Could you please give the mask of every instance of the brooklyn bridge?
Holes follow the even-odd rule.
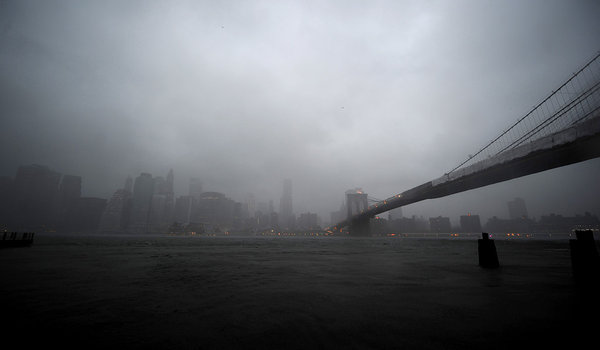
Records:
[[[381,213],[424,200],[438,198],[489,185],[595,158],[600,156],[600,52],[550,94],[492,140],[455,167],[437,178],[369,205],[367,193],[358,191],[346,194],[347,218],[325,230],[331,232],[340,231],[347,226],[351,235],[360,236],[370,235],[369,223],[370,219]]]

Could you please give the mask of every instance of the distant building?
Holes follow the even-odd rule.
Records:
[[[402,208],[403,207],[399,207],[388,211],[388,220],[391,220],[400,219],[403,217]]]
[[[271,224],[271,220],[270,215],[259,210],[258,209],[255,213],[255,217],[251,218],[247,218],[250,219],[245,223],[247,223],[246,227],[253,229],[263,229],[270,228]]]
[[[270,221],[269,223],[271,228],[279,228],[279,217],[278,213],[273,211],[273,212],[270,213]]]
[[[192,207],[193,207],[194,197],[190,196],[181,196],[176,199],[174,213],[174,221],[182,224],[186,224],[190,222],[190,218]]]
[[[283,186],[283,191],[282,196],[280,200],[280,213],[279,220],[280,224],[285,228],[293,228],[293,221],[295,221],[295,216],[293,219],[293,210],[292,187],[292,183],[291,179],[284,179]]]
[[[312,213],[308,212],[306,213],[302,213],[299,217],[297,223],[297,228],[300,230],[309,230],[318,229],[318,218],[316,213]]]
[[[106,206],[102,214],[99,224],[99,231],[104,232],[119,232],[126,229],[129,219],[128,215],[129,215],[131,207],[131,193],[125,189],[118,189],[108,201]]]
[[[485,225],[485,231],[491,233],[529,233],[534,232],[536,224],[533,220],[527,218],[505,219],[501,219],[495,216],[490,218]]]
[[[166,232],[168,228],[171,223],[166,217],[166,202],[167,196],[164,194],[156,194],[155,192],[152,196],[149,214],[148,219],[148,228],[149,232],[163,233]]]
[[[135,180],[134,185],[132,201],[131,217],[128,229],[132,232],[137,233],[148,233],[149,226],[148,228],[151,203],[154,192],[154,181],[151,174],[147,173],[141,173]]]
[[[150,203],[148,218],[148,231],[158,233],[167,232],[174,219],[175,204],[174,195],[174,181],[173,170],[171,169],[168,173],[166,179],[159,176],[154,178],[154,188]]]
[[[174,183],[174,176],[173,171],[171,168],[166,179],[165,192],[160,194],[165,194],[165,206],[163,216],[163,220],[165,223],[169,223],[173,221],[174,217],[175,204]]]
[[[254,196],[251,192],[246,195],[245,202],[245,210],[248,216],[248,217],[252,218],[255,217],[257,209],[256,201]],[[266,208],[260,211],[262,211],[262,213],[266,213]]]
[[[429,231],[429,225],[428,220],[427,220],[421,216],[419,217],[415,217],[417,216],[413,215],[413,220],[415,224],[415,228],[416,232],[425,232]]]
[[[57,222],[58,212],[58,191],[61,174],[52,170],[45,166],[37,165],[19,166],[14,182],[14,201],[13,214],[11,220],[11,229],[46,229],[55,228]]]
[[[345,202],[342,202],[342,203],[339,210],[337,211],[331,212],[330,215],[331,225],[334,225],[346,219],[348,215],[348,211]]]
[[[68,175],[63,175],[61,183],[59,189],[59,199],[61,207],[65,208],[72,207],[77,201],[81,196],[81,188],[82,180],[80,176]]]
[[[385,235],[390,232],[389,231],[388,220],[378,216],[375,217],[370,219],[370,231],[371,235],[376,236],[380,236]]]
[[[167,184],[165,178],[160,176],[157,176],[153,178],[154,184],[154,189],[153,193],[156,194],[166,194],[167,190]]]
[[[573,230],[582,229],[593,229],[597,230],[600,229],[600,221],[598,217],[587,212],[583,215],[576,215],[572,217],[563,217],[565,216],[554,214],[542,215],[537,225],[537,232],[560,233],[569,233]]]
[[[521,198],[516,198],[512,201],[508,201],[507,205],[509,213],[509,218],[512,220],[522,218],[527,218],[528,216],[527,207],[526,209],[525,201]]]
[[[450,218],[446,217],[438,216],[439,217],[435,217],[429,218],[430,228],[430,232],[437,233],[448,233],[452,231],[451,228]]]
[[[267,202],[257,202],[256,205],[256,209],[257,213],[258,211],[262,213],[262,214],[266,214],[269,215],[271,211],[270,212],[269,206]]]
[[[202,223],[210,232],[211,228],[215,232],[222,232],[233,227],[235,210],[235,202],[224,195],[224,194],[216,192],[203,192],[192,211],[190,221],[196,223]]]
[[[388,220],[388,231],[391,233],[423,233],[428,231],[427,222],[425,219],[413,215],[411,218],[403,217],[399,219]]]
[[[190,181],[189,192],[189,196],[192,196],[195,200],[199,200],[203,192],[202,189],[202,182],[197,178],[191,178]]]
[[[473,215],[470,214],[466,215],[460,216],[460,224],[462,232],[473,233],[477,233],[482,231],[479,215]]]
[[[83,197],[78,200],[76,207],[73,212],[74,216],[70,218],[69,230],[77,232],[93,232],[97,230],[104,210],[107,203],[106,199],[87,197]]]

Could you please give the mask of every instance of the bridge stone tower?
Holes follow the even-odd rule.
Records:
[[[355,189],[346,191],[346,197],[347,217],[350,218],[354,215],[359,214],[364,210],[368,209],[368,198],[367,194],[363,192],[359,187]],[[349,229],[351,236],[370,236],[370,229],[369,224],[370,220],[369,216],[364,218],[352,220]]]

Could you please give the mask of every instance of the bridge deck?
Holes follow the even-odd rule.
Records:
[[[577,124],[563,130],[515,148],[433,180],[372,205],[366,210],[331,227],[334,231],[349,225],[353,222],[361,221],[392,209],[428,199],[438,198],[465,191],[512,179],[595,158],[600,156],[600,114],[588,120]]]

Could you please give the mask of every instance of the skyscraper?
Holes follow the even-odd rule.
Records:
[[[167,223],[173,221],[174,213],[175,202],[174,189],[174,178],[173,171],[171,168],[166,179],[165,189],[165,193],[164,193],[166,197],[165,202],[165,208],[164,219]]]
[[[174,216],[173,220],[178,223],[183,224],[189,224],[190,220],[191,211],[193,206],[193,196],[181,196],[176,199],[174,210]]]
[[[256,201],[254,195],[255,194],[249,193],[246,196],[245,205],[247,209],[248,216],[251,218],[254,218],[256,213],[257,208],[256,207]],[[263,213],[265,212],[264,210]]]
[[[131,192],[124,189],[118,189],[112,196],[107,203],[107,204],[100,219],[99,226],[100,231],[105,232],[117,232],[126,228],[127,222],[128,206],[130,202]]]
[[[283,186],[283,193],[280,202],[280,211],[279,220],[281,225],[288,228],[291,228],[292,224],[293,211],[292,200],[292,183],[291,179],[284,179]]]
[[[156,232],[166,232],[169,224],[171,224],[173,220],[174,210],[174,194],[173,187],[174,178],[172,169],[171,168],[166,177],[166,178],[158,176],[154,178],[154,188],[152,196],[149,214],[149,231]]]
[[[199,200],[201,196],[202,192],[202,182],[197,178],[191,178],[190,180],[189,195],[193,197],[195,200]]]
[[[142,233],[146,233],[148,229],[148,222],[152,197],[154,192],[154,181],[151,174],[147,173],[141,173],[135,180],[133,192],[131,218],[129,227],[133,232]]]

